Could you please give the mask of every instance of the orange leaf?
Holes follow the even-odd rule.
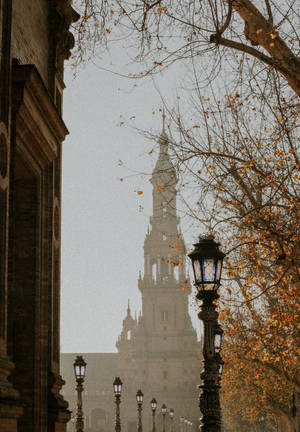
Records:
[[[137,192],[138,195],[142,195],[143,193],[143,191],[139,190]]]
[[[106,33],[110,34],[111,32],[111,30],[110,29],[106,29]]]
[[[158,185],[157,188],[158,190],[162,190],[162,186],[160,185]]]

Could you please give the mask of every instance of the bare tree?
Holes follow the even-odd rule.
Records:
[[[170,151],[174,164],[181,179],[181,191],[188,213],[203,229],[216,234],[228,251],[226,270],[227,281],[222,293],[221,306],[223,323],[226,330],[224,353],[226,364],[224,379],[224,404],[230,408],[231,416],[253,422],[256,417],[264,415],[285,424],[283,430],[293,430],[294,421],[290,406],[292,392],[300,392],[299,330],[298,325],[300,315],[299,292],[300,277],[299,273],[300,255],[299,210],[299,121],[300,105],[296,96],[286,99],[282,97],[282,82],[277,73],[273,72],[269,76],[267,91],[258,79],[253,85],[251,96],[227,93],[221,100],[214,96],[203,96],[200,88],[196,87],[193,94],[194,110],[186,115],[178,109],[168,111],[172,119],[170,130]]]
[[[82,11],[82,20],[76,25],[78,50],[76,61],[80,61],[108,47],[114,42],[120,40],[126,40],[126,47],[130,46],[135,63],[142,62],[144,69],[137,71],[136,65],[136,76],[144,76],[161,70],[177,60],[189,62],[191,58],[206,62],[201,74],[207,69],[209,60],[211,66],[205,78],[212,78],[229,57],[240,62],[241,58],[248,61],[248,70],[255,74],[267,67],[278,71],[298,96],[300,95],[299,27],[299,3],[295,0],[280,1],[266,0],[262,1],[238,0],[174,0],[77,0],[74,5]],[[238,66],[234,61],[234,70],[238,72]],[[238,52],[243,56],[237,58]],[[231,67],[226,63],[227,70]]]

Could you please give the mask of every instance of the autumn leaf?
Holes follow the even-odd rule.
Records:
[[[142,195],[143,193],[143,191],[142,190],[138,190],[137,193],[138,195]]]
[[[158,185],[157,188],[158,190],[162,190],[162,186],[160,185]]]
[[[111,30],[109,29],[107,29],[105,30],[107,34],[110,34],[111,32]]]

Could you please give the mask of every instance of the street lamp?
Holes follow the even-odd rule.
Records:
[[[155,427],[155,417],[157,405],[157,402],[155,398],[154,397],[151,401],[151,405],[152,415],[153,421],[152,432],[155,432],[156,428]]]
[[[220,285],[222,265],[225,254],[219,250],[219,244],[214,241],[212,237],[200,238],[198,243],[194,245],[195,249],[188,255],[192,262],[195,280],[195,285],[197,289],[197,298],[202,301],[201,310],[197,316],[203,321],[204,327],[204,343],[203,347],[204,369],[200,376],[204,383],[199,387],[203,390],[200,399],[200,409],[203,414],[201,432],[221,432],[221,411],[219,398],[220,380],[220,366],[223,362],[220,355],[223,331],[218,323],[218,313],[214,302],[219,298],[218,289]]]
[[[120,408],[122,387],[122,382],[120,378],[118,377],[116,377],[113,383],[114,395],[115,393],[116,412],[115,431],[117,432],[121,432],[120,412]]]
[[[143,398],[143,394],[141,390],[138,390],[136,396],[137,403],[138,407],[138,432],[142,432],[142,412]]]
[[[82,400],[83,384],[86,373],[86,363],[83,358],[82,356],[77,356],[75,360],[73,365],[75,378],[77,384],[76,388],[77,392],[77,406],[76,427],[76,431],[79,432],[83,432],[84,426],[82,406]]]
[[[188,432],[188,419],[185,418],[184,421],[184,431],[187,432]]]
[[[163,432],[165,432],[165,417],[167,412],[167,408],[165,404],[163,404],[161,408],[161,412],[163,416]]]
[[[180,432],[184,432],[184,417],[181,416],[180,419]]]
[[[171,425],[170,432],[173,432],[174,431],[174,427],[173,423],[174,419],[174,409],[172,408],[170,408],[169,415],[170,415]]]

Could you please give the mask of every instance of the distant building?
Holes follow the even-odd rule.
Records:
[[[120,376],[124,384],[123,388],[121,408],[122,432],[137,432],[137,415],[136,392],[140,388],[144,394],[143,421],[144,431],[151,431],[152,418],[150,407],[151,398],[155,397],[158,403],[157,412],[157,428],[161,430],[162,415],[160,410],[163,403],[175,410],[174,423],[174,431],[179,431],[179,417],[183,416],[192,421],[196,431],[200,414],[198,404],[198,393],[199,375],[201,368],[201,343],[197,341],[197,336],[188,311],[189,282],[186,278],[185,267],[185,245],[180,231],[179,222],[176,212],[176,186],[178,179],[168,153],[168,137],[164,131],[159,138],[160,153],[152,175],[151,182],[153,186],[153,214],[150,219],[151,228],[147,232],[144,244],[144,274],[139,276],[138,286],[142,296],[142,312],[138,318],[132,318],[129,304],[121,333],[116,343],[118,354],[81,353],[87,362],[87,377],[85,385],[84,408],[86,430],[92,432],[113,432],[115,412],[112,383],[115,376]],[[62,373],[66,380],[64,397],[70,401],[70,407],[76,415],[76,402],[72,363],[77,353],[61,355]],[[166,415],[166,431],[170,430],[169,414]]]
[[[72,8],[70,0],[0,0],[0,229],[0,432],[64,432],[70,416],[67,403],[59,393],[64,382],[60,374],[59,320],[60,300],[60,212],[61,190],[61,164],[62,144],[68,131],[62,119],[62,104],[64,84],[64,61],[69,58],[74,44],[74,39],[68,27],[80,17]]]

